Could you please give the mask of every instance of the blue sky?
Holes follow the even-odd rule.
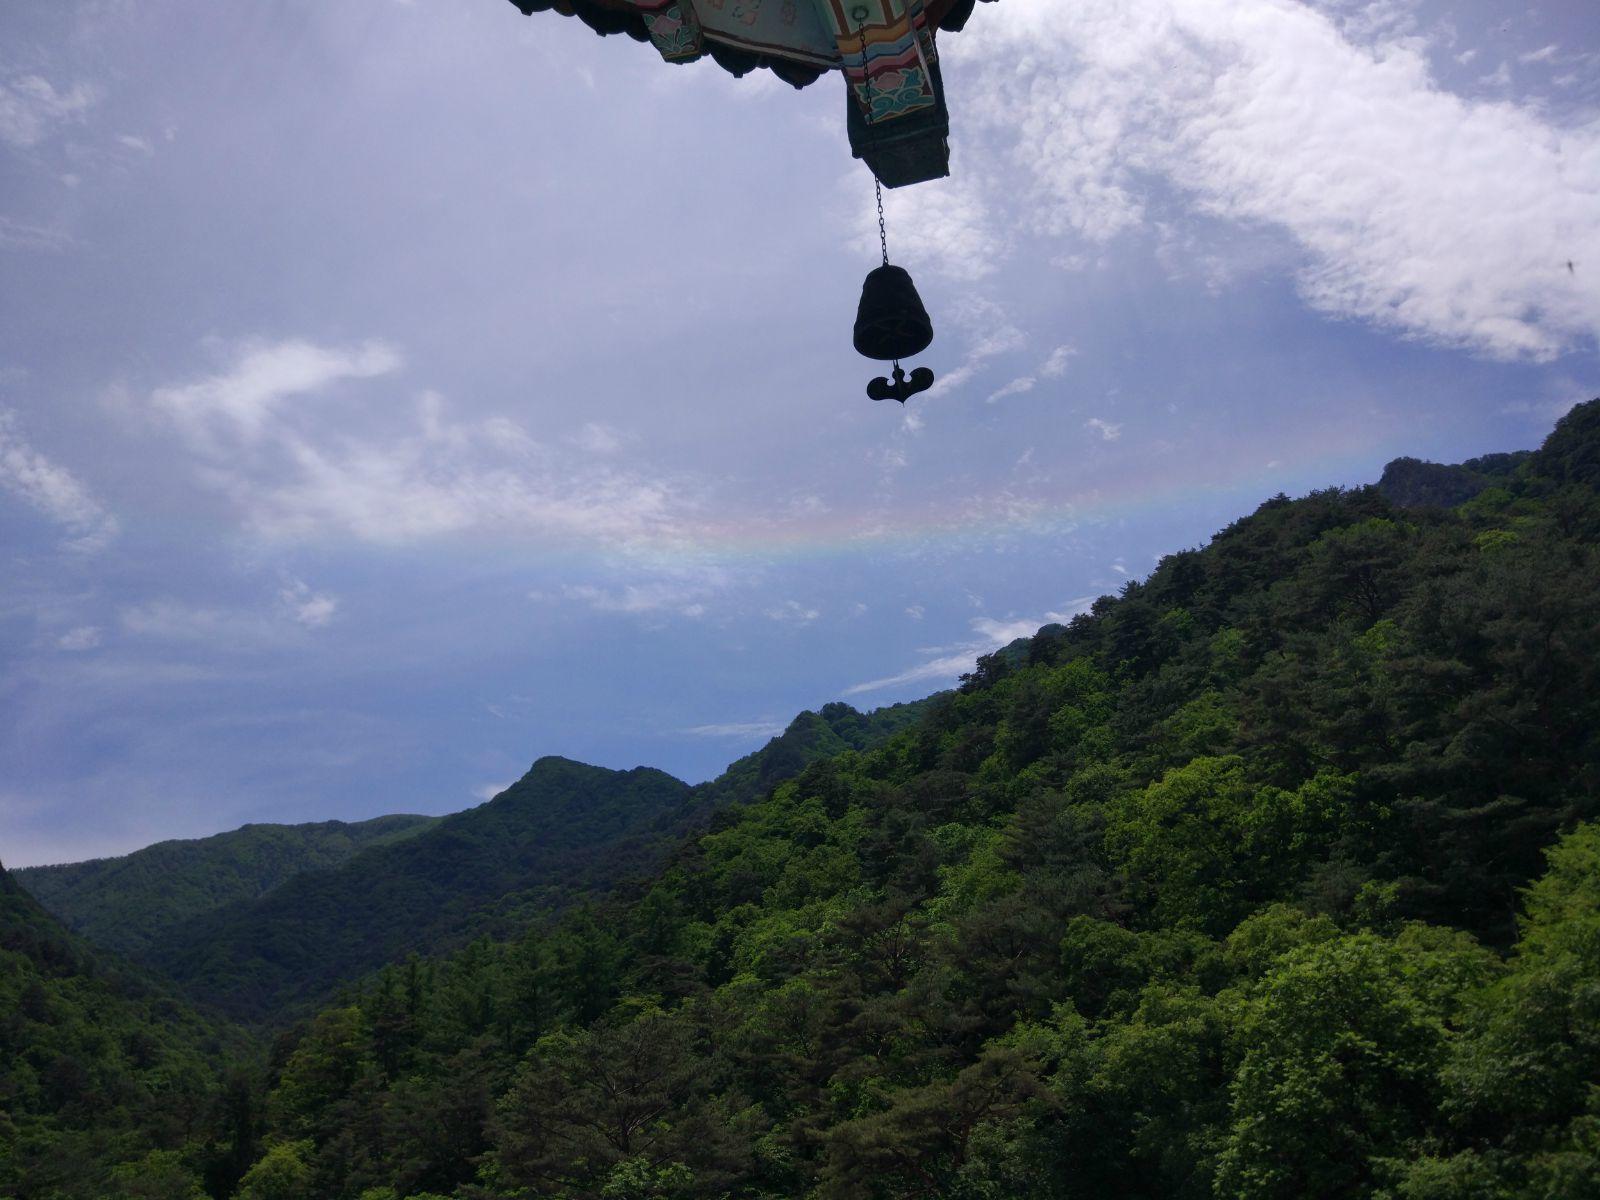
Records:
[[[841,696],[863,708],[928,694],[981,653],[1141,574],[1277,493],[1372,481],[1400,453],[1446,461],[1537,444],[1565,408],[1600,391],[1600,32],[1590,4],[1295,0],[998,0],[941,43],[953,122],[951,179],[889,194],[890,254],[913,272],[936,323],[937,389],[906,407],[873,405],[848,335],[862,276],[874,263],[870,178],[849,158],[838,79],[797,92],[762,73],[742,79],[496,0],[295,0],[223,5],[184,0],[12,0],[0,13],[0,858],[10,865],[72,860],[261,821],[452,811],[479,801],[545,753],[708,778],[802,710]]]

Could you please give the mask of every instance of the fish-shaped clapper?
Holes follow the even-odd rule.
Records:
[[[926,367],[919,367],[913,370],[908,380],[901,366],[896,362],[893,372],[893,383],[886,377],[873,378],[867,385],[867,395],[875,401],[894,399],[903,404],[909,397],[929,389],[935,381],[934,371]]]

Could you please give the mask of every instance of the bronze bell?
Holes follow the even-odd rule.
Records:
[[[934,336],[931,321],[908,272],[900,267],[886,263],[869,273],[865,280],[854,328],[854,347],[864,357],[886,361],[893,361],[912,356],[927,348]]]

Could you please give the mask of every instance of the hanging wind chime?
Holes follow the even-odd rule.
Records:
[[[908,398],[931,387],[936,376],[928,367],[916,367],[908,378],[899,362],[926,349],[933,339],[932,323],[907,270],[889,262],[881,180],[874,168],[874,183],[882,264],[870,272],[865,279],[854,327],[853,345],[864,357],[893,363],[892,378],[880,376],[869,381],[866,392],[875,401],[893,399],[903,404]],[[863,72],[863,92],[868,139],[876,143],[871,77],[867,59],[865,25],[868,9],[857,5],[850,14],[858,22]]]

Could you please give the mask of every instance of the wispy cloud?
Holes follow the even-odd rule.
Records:
[[[612,454],[619,450],[623,443],[623,435],[616,429],[603,423],[588,422],[567,439],[570,443],[593,454]]]
[[[126,606],[117,615],[124,633],[139,639],[206,646],[210,648],[240,650],[282,641],[288,623],[263,610],[193,604],[171,599],[162,599]]]
[[[992,404],[1009,397],[1027,393],[1033,390],[1037,382],[1036,377],[1030,375],[1016,378],[991,393],[987,398],[987,402]]]
[[[200,460],[199,479],[232,499],[247,525],[271,540],[298,541],[345,537],[376,543],[399,544],[470,531],[513,531],[596,542],[621,549],[639,540],[671,540],[682,532],[682,518],[694,504],[684,484],[542,445],[509,418],[454,420],[443,397],[425,392],[413,406],[396,406],[390,389],[381,416],[353,401],[357,413],[347,420],[324,397],[340,385],[392,376],[403,364],[397,349],[381,340],[352,348],[325,347],[303,340],[245,344],[226,369],[196,382],[157,389],[150,397],[150,409],[175,428]],[[597,425],[579,435],[596,451],[613,449],[614,438]]]
[[[578,601],[599,612],[635,614],[675,613],[694,619],[706,613],[705,600],[731,586],[732,578],[727,571],[713,566],[697,571],[674,571],[667,576],[608,588],[590,584],[570,585],[562,590],[567,599]]]
[[[61,251],[73,245],[74,240],[71,235],[61,229],[32,224],[0,215],[0,249],[51,252]]]
[[[0,83],[0,140],[15,148],[27,149],[38,145],[63,125],[80,120],[98,99],[98,89],[86,83],[77,83],[62,91],[38,74],[28,74]]]
[[[279,602],[296,622],[309,629],[323,628],[332,620],[338,608],[339,602],[337,598],[327,593],[316,592],[302,580],[290,578],[278,592]]]
[[[1122,424],[1110,422],[1101,418],[1091,417],[1085,423],[1085,428],[1098,432],[1104,441],[1115,441],[1121,436]]]
[[[120,523],[72,473],[33,448],[18,430],[16,414],[7,409],[0,409],[0,486],[63,528],[67,534],[66,548],[83,552],[93,552],[104,548],[120,532]]]
[[[991,404],[1014,395],[1025,394],[1032,391],[1041,379],[1055,379],[1064,375],[1071,358],[1079,353],[1071,346],[1063,345],[1055,348],[1033,373],[1017,377],[990,394],[986,401]],[[1015,345],[1008,343],[999,343],[1003,349],[1012,349]]]
[[[817,620],[821,615],[820,610],[802,604],[790,598],[779,605],[766,609],[766,616],[773,621],[804,625]]]
[[[856,684],[845,689],[844,695],[854,695],[917,683],[936,681],[951,681],[973,669],[977,658],[1007,645],[1020,638],[1033,636],[1044,624],[1069,621],[1076,614],[1087,610],[1091,597],[1071,601],[1064,611],[1047,613],[1040,619],[1022,618],[997,619],[985,617],[975,618],[970,622],[972,636],[958,645],[930,648],[926,660],[893,675]]]
[[[1058,378],[1065,374],[1071,359],[1080,353],[1073,347],[1069,345],[1062,345],[1055,348],[1040,366],[1037,373],[1041,378]]]
[[[98,626],[86,625],[72,628],[57,638],[56,645],[60,649],[71,652],[83,652],[99,646],[103,640],[102,631]]]
[[[239,346],[228,369],[189,384],[155,389],[150,398],[153,408],[166,416],[192,445],[217,457],[238,447],[258,443],[270,432],[282,432],[272,425],[289,399],[323,392],[342,381],[373,378],[393,373],[403,364],[398,351],[379,340],[354,348],[324,347],[299,339],[274,342],[249,341]]]
[[[690,736],[717,738],[743,738],[772,737],[782,733],[786,727],[783,723],[772,721],[754,721],[699,725],[680,731]]]
[[[949,177],[884,194],[886,215],[892,233],[891,258],[962,281],[977,281],[995,273],[1010,251],[1010,239],[1004,226],[986,219],[989,205],[984,193],[984,175],[966,170],[964,162],[956,161]],[[877,237],[876,213],[863,204],[859,210],[870,215],[869,237],[875,244]],[[860,173],[851,173],[859,187]]]
[[[967,350],[959,365],[940,376],[928,394],[930,398],[949,394],[960,390],[992,360],[1002,355],[1022,349],[1027,343],[1027,337],[998,303],[982,297],[969,297],[952,308],[951,318],[966,338]]]
[[[1150,183],[1163,180],[1192,214],[1287,232],[1304,256],[1298,279],[1302,296],[1315,308],[1494,357],[1547,359],[1600,333],[1600,272],[1573,278],[1562,268],[1567,259],[1600,261],[1600,225],[1593,184],[1600,158],[1600,127],[1556,125],[1538,108],[1464,98],[1445,91],[1432,78],[1424,47],[1404,38],[1358,45],[1322,11],[1286,0],[1241,5],[1152,0],[1083,0],[1077,3],[997,6],[963,35],[963,49],[981,76],[966,118],[984,130],[967,141],[984,149],[979,168],[996,179],[1023,163],[1032,181],[1010,193],[989,192],[988,225],[1026,225],[1038,233],[1093,245],[1149,224],[1166,197]]]

